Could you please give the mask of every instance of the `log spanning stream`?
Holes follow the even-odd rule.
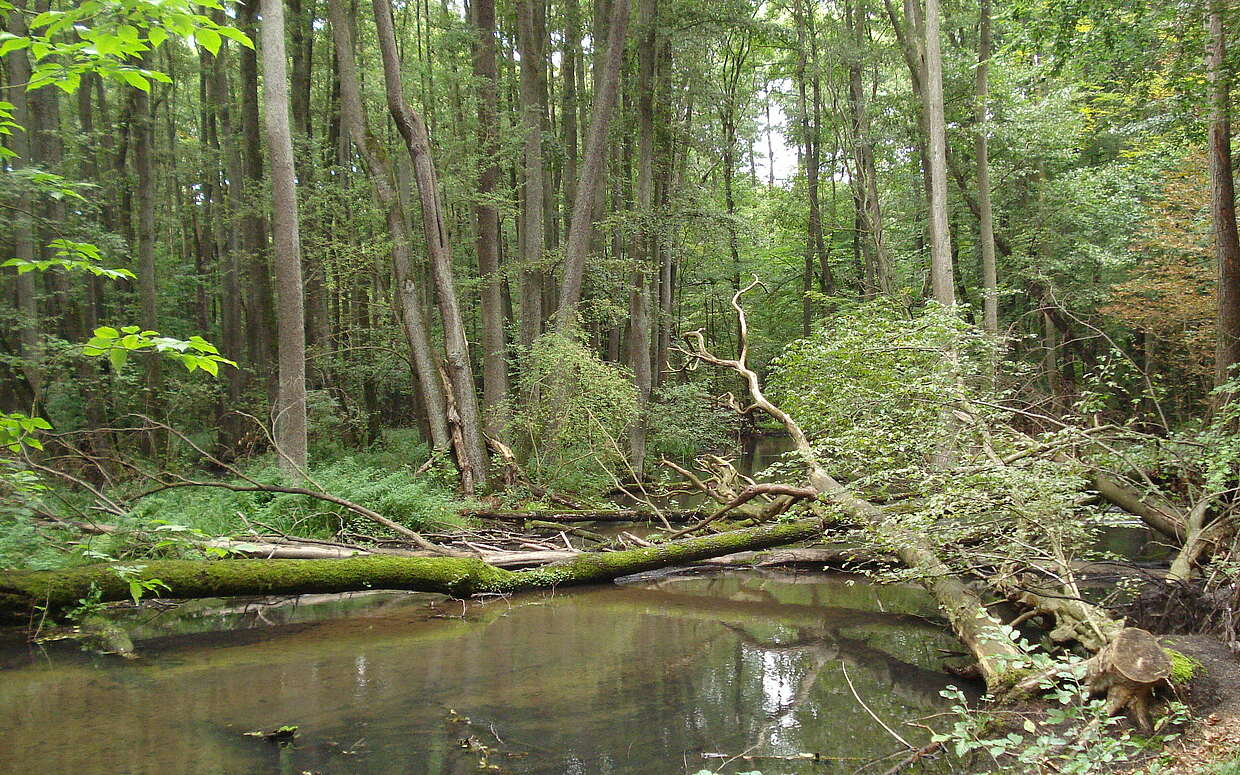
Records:
[[[826,573],[726,572],[700,576],[677,576],[465,604],[432,595],[382,592],[258,603],[196,601],[169,612],[142,611],[133,629],[143,658],[132,662],[95,657],[68,648],[0,651],[0,771],[11,775],[62,772],[84,775],[323,773],[451,775],[478,772],[480,762],[510,773],[695,773],[703,769],[773,773],[852,772],[865,762],[902,749],[870,711],[916,745],[926,734],[900,721],[944,711],[940,690],[956,681],[939,670],[944,652],[959,648],[919,588],[873,585]],[[244,732],[297,725],[294,743],[285,747]],[[760,756],[822,755],[824,762],[777,759],[724,761],[742,752]]]

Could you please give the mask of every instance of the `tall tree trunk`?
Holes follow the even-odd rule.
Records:
[[[140,306],[139,323],[144,329],[158,330],[157,307],[156,266],[154,245],[155,235],[155,185],[153,165],[154,139],[152,107],[147,91],[133,89],[134,114],[132,130],[133,160],[136,183],[138,288]],[[147,361],[145,411],[152,416],[159,416],[158,400],[162,372],[162,358],[152,358]],[[148,455],[155,452],[155,435],[147,434],[142,437],[144,450]]]
[[[656,205],[661,213],[666,210],[676,178],[674,172],[677,160],[673,138],[675,121],[672,111],[672,52],[670,39],[666,35],[660,46],[660,58],[657,70],[662,76],[658,79],[659,93],[656,108],[657,145],[656,186]],[[661,237],[655,241],[659,272],[658,293],[657,342],[653,363],[653,378],[656,385],[662,384],[665,366],[668,360],[673,331],[675,290],[674,251],[665,248]]]
[[[545,200],[544,162],[542,148],[542,117],[540,107],[540,71],[544,66],[543,42],[536,33],[535,6],[546,0],[519,0],[517,4],[518,48],[520,55],[520,90],[521,126],[525,135],[521,221],[521,308],[520,341],[522,348],[528,349],[541,332],[543,317],[543,266],[545,243],[545,226],[543,209]]]
[[[656,63],[657,0],[640,0],[638,10],[639,36],[638,119],[638,157],[636,205],[641,225],[635,237],[634,255],[637,267],[632,276],[633,288],[630,299],[630,324],[629,359],[638,393],[638,416],[630,431],[630,454],[632,471],[640,477],[644,466],[647,430],[646,413],[652,387],[651,345],[652,341],[651,292],[651,274],[654,270],[656,231],[654,224],[654,111]]]
[[[585,266],[593,224],[595,198],[601,189],[606,158],[608,128],[616,101],[629,13],[629,0],[613,0],[608,29],[608,39],[584,152],[565,252],[559,304],[556,315],[556,328],[559,333],[568,335],[576,326],[576,314],[583,290]]]
[[[81,357],[76,367],[84,400],[87,427],[94,432],[89,442],[93,451],[101,457],[106,457],[111,449],[111,437],[104,429],[107,425],[106,392],[98,387],[101,365]],[[99,138],[96,132],[95,117],[97,106],[92,104],[94,80],[100,76],[92,74],[84,78],[77,94],[79,127],[86,146],[82,151],[81,170],[82,178],[87,181],[100,180],[98,152]],[[99,325],[102,294],[100,278],[91,277],[85,279],[82,288],[84,295],[81,311],[79,339],[93,331]]]
[[[473,71],[478,83],[478,142],[482,165],[478,180],[478,201],[475,208],[477,258],[481,283],[481,303],[483,362],[483,405],[487,414],[487,427],[492,434],[503,435],[508,420],[502,413],[509,391],[508,367],[505,352],[505,324],[499,251],[500,231],[499,212],[493,202],[500,179],[498,136],[498,77],[496,61],[496,24],[494,0],[474,0],[471,8],[478,37],[474,49]]]
[[[891,262],[886,246],[878,194],[877,175],[869,120],[866,89],[863,80],[864,66],[863,54],[867,45],[868,10],[865,0],[855,0],[851,7],[845,6],[845,24],[851,33],[853,48],[848,64],[849,79],[848,102],[851,120],[852,152],[857,180],[854,184],[854,200],[857,206],[856,221],[865,234],[865,240],[857,239],[865,260],[866,277],[871,281],[868,293],[891,294]]]
[[[564,0],[565,38],[563,56],[563,82],[561,118],[564,153],[562,196],[562,225],[566,234],[571,218],[571,212],[575,197],[578,172],[579,132],[577,115],[579,107],[578,81],[580,77],[579,69],[583,69],[581,42],[582,35],[579,0]]]
[[[262,205],[264,183],[258,91],[258,64],[255,48],[239,47],[240,97],[243,171],[245,183],[241,225],[242,245],[245,252],[246,282],[246,326],[249,363],[255,374],[265,381],[269,400],[276,396],[276,385],[272,364],[274,360],[272,347],[276,340],[275,306]],[[257,38],[256,19],[259,0],[248,0],[239,9],[239,26],[253,38]]]
[[[946,133],[943,89],[938,0],[926,0],[925,19],[925,110],[928,133],[928,154],[930,177],[929,215],[931,260],[931,283],[935,300],[946,306],[955,306],[955,295],[948,220],[946,165]]]
[[[447,371],[459,418],[463,449],[457,450],[463,488],[470,493],[484,482],[488,469],[488,461],[466,335],[454,284],[451,253],[446,240],[445,226],[428,134],[422,118],[405,101],[402,88],[400,66],[389,0],[373,0],[374,9],[389,109],[401,134],[413,165],[421,202],[423,227],[443,326]]]
[[[272,222],[277,298],[278,388],[275,408],[275,439],[281,467],[287,476],[296,477],[307,464],[305,357],[305,324],[302,292],[303,282],[296,182],[289,114],[289,88],[285,50],[283,0],[262,0],[261,40],[266,133],[268,141],[272,192]]]
[[[240,142],[232,117],[232,98],[228,81],[227,44],[212,59],[212,70],[208,84],[208,99],[217,110],[217,134],[214,149],[221,159],[223,174],[217,173],[217,179],[223,181],[221,188],[223,206],[215,208],[213,225],[220,263],[220,314],[223,352],[230,358],[238,358],[246,345],[242,314],[242,250],[240,236],[235,226],[240,210],[243,182]],[[237,456],[245,431],[243,420],[236,412],[241,403],[247,380],[245,371],[237,368],[225,368],[225,397],[219,406],[217,448],[226,460]]]
[[[975,117],[976,124],[975,151],[977,170],[977,196],[983,296],[983,329],[994,336],[998,333],[998,306],[996,256],[989,173],[987,128],[988,112],[988,73],[992,39],[990,0],[980,0],[980,9],[978,55],[975,92],[976,96]]]
[[[1218,274],[1215,385],[1221,385],[1229,380],[1231,367],[1240,361],[1240,238],[1237,233],[1234,184],[1230,142],[1230,75],[1226,59],[1225,0],[1209,0],[1208,18],[1207,69],[1211,89],[1212,107],[1209,131],[1209,151],[1211,186],[1211,210]],[[1233,395],[1220,395],[1216,400],[1216,406],[1231,401]]]
[[[19,314],[18,333],[23,374],[29,387],[31,403],[37,405],[42,399],[43,381],[39,316],[34,275],[28,271],[15,277],[17,310]],[[31,65],[25,49],[18,49],[7,54],[7,68],[10,85],[16,86],[7,90],[6,98],[12,102],[14,120],[24,127],[26,131],[14,131],[5,142],[16,155],[10,162],[15,169],[32,165],[31,137],[36,128],[30,125],[32,114],[27,93],[24,86],[31,78]],[[13,225],[14,257],[25,262],[36,259],[35,233],[32,215],[34,200],[27,186],[21,186],[16,199],[16,209],[11,215]],[[18,37],[27,35],[25,2],[17,0],[6,21],[6,28]]]
[[[810,90],[810,114],[807,118],[807,189],[809,214],[807,237],[819,271],[819,290],[825,295],[834,294],[834,279],[825,249],[824,242],[819,190],[821,118],[821,76],[818,55],[818,44],[816,28],[816,4],[810,4],[805,15],[807,29],[811,71],[809,80]]]
[[[362,104],[352,37],[351,15],[342,0],[329,0],[329,9],[335,46],[340,95],[340,110],[344,131],[357,148],[365,166],[377,201],[384,213],[392,245],[393,270],[397,287],[395,293],[397,315],[411,354],[418,388],[427,411],[431,443],[435,449],[447,452],[452,444],[448,426],[447,405],[430,336],[419,298],[420,292],[413,273],[412,240],[396,188],[394,172],[380,145],[368,129]]]

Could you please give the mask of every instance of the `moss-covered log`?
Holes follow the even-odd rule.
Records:
[[[375,589],[390,589],[434,592],[462,598],[481,593],[501,593],[611,581],[620,577],[737,552],[757,550],[807,540],[820,536],[822,526],[814,519],[752,528],[620,552],[583,553],[564,562],[521,571],[508,571],[471,558],[368,556],[326,560],[160,560],[131,565],[124,577],[115,566],[104,564],[53,571],[12,571],[0,578],[0,618],[23,619],[42,606],[53,612],[70,608],[97,587],[101,601],[122,601],[130,596],[130,580],[161,581],[160,597],[191,598],[281,594],[330,593]]]

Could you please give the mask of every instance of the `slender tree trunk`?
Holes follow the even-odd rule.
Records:
[[[987,128],[988,110],[988,73],[992,39],[991,32],[991,11],[990,0],[980,0],[979,40],[978,45],[978,66],[976,72],[976,95],[975,118],[976,123],[975,150],[977,170],[977,196],[983,295],[983,328],[988,333],[995,336],[998,332],[998,306],[996,256],[989,173]]]
[[[272,225],[277,289],[278,390],[275,408],[275,440],[282,470],[290,477],[297,477],[307,464],[306,395],[305,372],[305,324],[302,291],[303,283],[296,183],[289,113],[289,90],[285,45],[283,0],[262,0],[261,40],[266,133],[268,141],[272,192]]]
[[[457,451],[464,489],[470,493],[484,482],[489,468],[467,338],[454,284],[451,253],[446,240],[445,224],[428,134],[421,116],[408,105],[403,96],[400,67],[389,0],[373,0],[374,9],[389,109],[401,134],[413,165],[421,202],[423,226],[443,326],[447,371],[459,417],[463,448]]]
[[[505,322],[499,249],[500,233],[499,212],[493,202],[500,179],[498,136],[498,76],[496,62],[496,25],[494,0],[473,0],[471,8],[478,37],[474,50],[473,71],[478,83],[478,141],[482,164],[478,181],[478,202],[475,206],[477,256],[480,277],[483,360],[483,404],[487,413],[486,426],[492,434],[503,435],[508,420],[502,413],[509,391],[509,384],[504,332]]]
[[[217,132],[214,150],[222,156],[223,175],[217,178],[227,182],[220,185],[224,206],[215,208],[213,225],[220,263],[220,296],[222,351],[230,358],[238,358],[244,349],[245,339],[242,318],[242,251],[240,237],[235,225],[239,216],[243,179],[240,143],[232,117],[231,107],[232,103],[228,80],[227,44],[212,61],[212,70],[208,87],[208,99],[217,109]],[[243,419],[235,413],[241,403],[246,383],[246,373],[242,369],[227,367],[224,374],[225,397],[219,406],[217,448],[224,459],[231,459],[241,452],[239,446],[244,435]]]
[[[634,255],[638,267],[632,276],[633,288],[630,298],[630,321],[629,362],[633,371],[638,394],[638,417],[630,431],[630,454],[632,471],[640,476],[644,467],[647,431],[646,412],[652,388],[651,345],[653,336],[651,310],[651,276],[654,270],[656,231],[654,224],[654,110],[657,47],[656,43],[658,0],[639,0],[638,17],[639,28],[638,127],[638,158],[636,204],[641,226],[635,238]]]
[[[251,369],[266,382],[268,399],[275,397],[276,386],[273,369],[273,345],[276,341],[275,306],[262,205],[264,182],[259,111],[257,53],[253,48],[239,47],[240,97],[243,169],[245,182],[241,228],[246,270],[246,318],[247,348]],[[260,0],[248,0],[239,10],[240,27],[253,38],[257,37],[255,18]]]
[[[834,279],[824,245],[819,189],[821,120],[821,78],[818,54],[818,44],[816,28],[816,4],[810,4],[805,15],[808,38],[811,71],[809,79],[810,93],[810,114],[807,118],[807,191],[809,212],[807,238],[819,271],[819,290],[825,295],[834,294]]]
[[[593,224],[595,199],[603,182],[608,129],[616,101],[629,13],[629,0],[613,0],[608,29],[608,39],[585,147],[565,252],[563,274],[556,322],[557,332],[566,335],[577,326],[576,314],[583,290],[585,266]]]
[[[939,0],[926,0],[925,19],[925,46],[926,58],[925,109],[928,132],[928,154],[930,177],[929,215],[931,258],[931,283],[935,300],[946,306],[955,306],[955,295],[948,218],[946,167],[946,133],[940,43]]]
[[[335,46],[340,95],[340,110],[344,131],[358,149],[366,168],[376,200],[384,212],[392,247],[393,270],[397,287],[394,294],[397,315],[412,357],[417,386],[427,411],[430,439],[435,450],[449,451],[451,444],[447,406],[430,336],[419,299],[420,292],[413,274],[412,240],[395,185],[395,176],[391,165],[367,126],[361,98],[352,37],[351,15],[342,0],[328,0]]]
[[[133,160],[136,183],[138,288],[139,292],[139,323],[144,329],[158,330],[155,250],[155,185],[153,165],[154,139],[152,108],[148,93],[134,88],[133,93],[134,114],[132,130]],[[157,400],[161,384],[162,358],[152,358],[147,361],[145,411],[152,416],[160,415]],[[148,455],[155,452],[155,435],[147,434],[142,437],[144,450]]]
[[[18,335],[23,374],[30,390],[31,403],[36,406],[43,398],[42,349],[34,273],[27,272],[17,275],[15,279],[18,319]],[[31,166],[31,137],[36,128],[31,126],[32,112],[24,85],[30,81],[31,65],[25,49],[18,49],[7,54],[7,68],[10,88],[6,90],[6,99],[12,102],[14,121],[25,127],[25,131],[14,131],[5,141],[15,155],[10,162],[14,169]],[[36,259],[35,233],[32,215],[34,200],[26,186],[22,186],[16,197],[16,210],[11,213],[14,243],[14,257],[25,262]],[[17,0],[6,21],[6,28],[18,37],[27,35],[25,2]]]
[[[84,400],[87,427],[93,431],[90,443],[93,450],[102,457],[107,456],[112,447],[110,435],[102,429],[108,426],[106,392],[99,387],[100,364],[85,358],[80,358],[76,367]],[[82,152],[81,172],[83,180],[94,181],[99,179],[98,137],[96,133],[95,116],[96,106],[92,104],[93,82],[97,75],[93,74],[84,78],[77,94],[78,117],[81,134],[86,145]],[[81,309],[80,330],[79,339],[93,331],[100,324],[101,286],[100,279],[90,276],[83,284],[84,299]]]
[[[865,0],[856,0],[852,7],[845,6],[845,19],[853,40],[853,51],[848,63],[849,80],[848,103],[851,116],[852,152],[858,180],[854,183],[858,225],[865,233],[865,240],[857,239],[865,260],[866,275],[872,282],[868,292],[891,294],[891,262],[886,246],[878,192],[877,176],[868,111],[867,97],[863,76],[864,71],[862,55],[867,45],[867,8]]]
[[[1211,186],[1211,210],[1218,275],[1217,340],[1216,345],[1215,386],[1228,382],[1232,366],[1240,361],[1240,238],[1237,233],[1234,184],[1230,142],[1230,75],[1226,59],[1225,0],[1209,0],[1208,17],[1207,69],[1211,89],[1212,107],[1209,131],[1209,151]],[[1229,395],[1216,397],[1216,406],[1228,402],[1234,397]]]
[[[566,235],[571,219],[571,212],[575,196],[578,173],[579,133],[577,116],[579,107],[579,95],[578,90],[579,68],[583,69],[581,43],[582,36],[579,0],[564,0],[565,28],[565,39],[563,55],[563,82],[561,117],[564,157],[562,195],[562,224]]]
[[[525,135],[520,239],[521,243],[521,304],[520,345],[527,350],[541,333],[543,316],[543,262],[545,245],[544,218],[545,185],[542,146],[542,120],[539,95],[540,71],[544,65],[543,42],[536,33],[534,4],[545,0],[520,0],[517,4],[518,48],[520,55],[520,81],[519,94],[522,131]]]
[[[665,36],[660,46],[658,73],[659,98],[656,107],[657,152],[656,175],[656,205],[661,213],[666,211],[671,197],[674,182],[679,183],[674,171],[677,167],[674,139],[675,120],[672,110],[672,51],[670,38]],[[655,241],[659,271],[658,294],[657,341],[653,365],[653,380],[656,385],[662,384],[673,335],[675,291],[674,251],[666,248],[662,234]]]

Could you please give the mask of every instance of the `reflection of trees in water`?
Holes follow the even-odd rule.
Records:
[[[383,613],[214,636],[166,638],[140,671],[93,671],[84,665],[55,671],[14,670],[0,684],[0,702],[28,710],[6,730],[46,767],[41,771],[198,772],[250,771],[262,753],[236,731],[299,722],[304,735],[293,758],[300,769],[453,775],[472,761],[443,717],[449,706],[485,725],[474,733],[485,739],[491,724],[512,750],[530,753],[510,768],[520,773],[613,773],[671,771],[703,751],[740,751],[770,724],[769,745],[789,750],[833,749],[842,755],[886,753],[887,741],[869,735],[870,723],[843,686],[836,662],[844,659],[859,690],[884,718],[901,718],[909,708],[941,707],[936,694],[949,678],[911,665],[908,648],[926,652],[945,635],[939,625],[920,616],[831,607],[832,586],[817,591],[763,578],[742,583],[723,577],[667,590],[609,586],[550,596],[527,596],[481,604],[443,606],[435,620],[425,608],[391,602]],[[349,746],[365,732],[366,753],[345,758],[327,743]],[[128,745],[102,749],[105,740],[127,740]],[[292,604],[271,609],[268,616],[283,616]]]
[[[928,708],[942,704],[938,694],[948,683],[947,676],[906,662],[860,639],[847,637],[833,627],[796,627],[794,636],[782,639],[761,638],[744,627],[724,622],[723,626],[735,635],[740,645],[759,654],[763,673],[761,680],[766,703],[766,719],[746,752],[751,755],[781,757],[824,752],[793,750],[788,747],[799,742],[797,738],[780,740],[780,732],[798,727],[797,713],[806,709],[822,676],[850,665],[868,678],[868,683],[883,690],[885,698],[898,697],[905,705]]]

